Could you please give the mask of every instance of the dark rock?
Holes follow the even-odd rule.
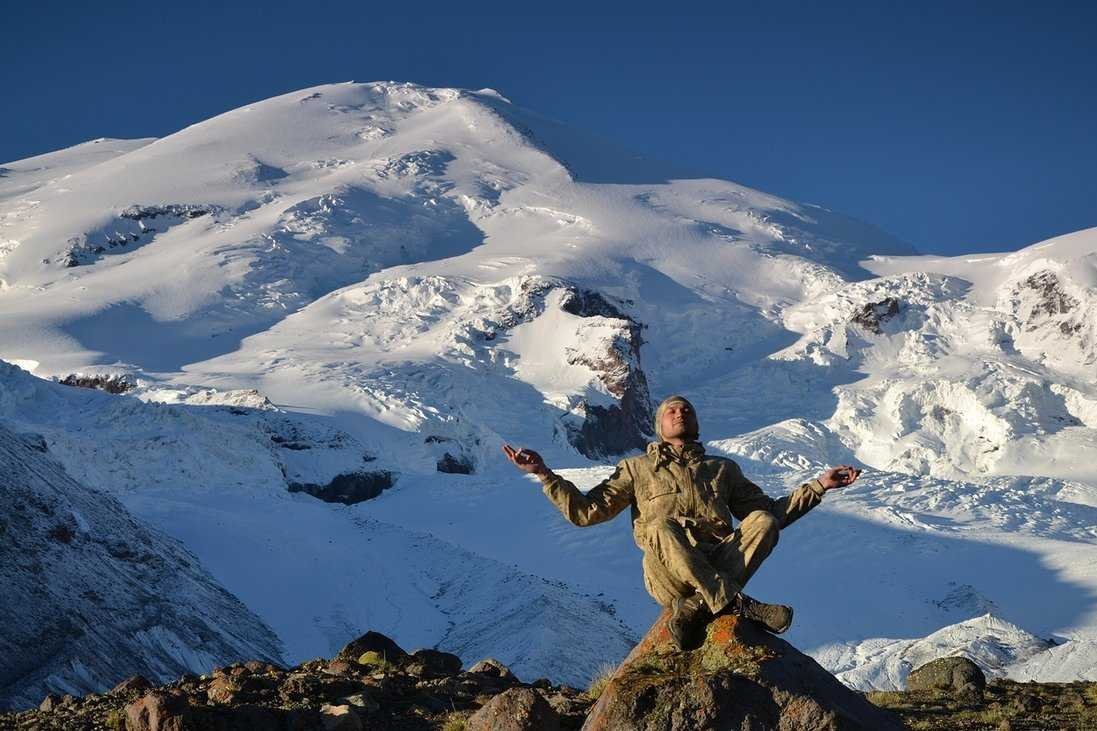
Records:
[[[409,655],[392,640],[381,633],[369,631],[346,645],[338,654],[335,659],[356,662],[361,655],[370,651],[379,653],[389,662],[402,662]]]
[[[473,471],[473,465],[468,457],[463,455],[456,457],[447,451],[436,463],[436,470],[443,473],[458,474],[471,474]]]
[[[127,695],[131,693],[143,693],[152,687],[151,683],[148,679],[141,675],[134,675],[120,682],[109,691],[109,695]]]
[[[529,688],[512,688],[496,696],[468,719],[466,726],[467,731],[558,731],[560,727],[560,716],[536,690]]]
[[[75,528],[67,523],[60,523],[51,530],[47,535],[53,540],[65,544],[70,544],[76,536]]]
[[[487,658],[474,664],[467,672],[471,674],[478,674],[509,681],[519,682],[517,678],[508,667],[497,660],[493,658]]]
[[[851,321],[876,334],[881,334],[880,325],[895,315],[899,312],[899,301],[893,297],[887,297],[880,302],[866,303],[853,317]]]
[[[191,721],[193,716],[191,708],[185,696],[161,691],[152,691],[141,698],[126,706],[126,731],[189,731],[192,727]]]
[[[955,656],[953,657],[939,658],[921,666],[910,673],[907,682],[907,690],[943,690],[959,694],[982,694],[986,687],[986,677],[978,665],[966,657]]]
[[[660,729],[664,731],[711,731],[727,729],[779,729],[783,731],[863,730],[872,731],[898,730],[903,727],[890,713],[872,705],[862,695],[847,688],[814,661],[788,643],[761,630],[756,624],[731,616],[720,616],[708,626],[703,644],[694,651],[676,652],[665,627],[668,615],[665,611],[609,680],[582,727],[588,731],[615,729]]]
[[[268,662],[253,660],[244,663],[244,666],[254,673],[272,674],[280,672],[280,669]]]
[[[357,472],[338,475],[325,485],[291,482],[287,485],[290,493],[304,492],[326,502],[339,503],[346,505],[356,504],[376,497],[394,484],[393,473],[386,471]]]
[[[1064,291],[1057,275],[1049,270],[1043,270],[1032,275],[1023,281],[1022,285],[1036,291],[1040,296],[1040,300],[1034,307],[1029,317],[1034,316],[1041,312],[1049,316],[1068,313],[1076,309],[1080,305],[1079,301]]]
[[[436,678],[458,674],[461,670],[462,662],[458,656],[448,653],[432,649],[420,649],[413,652],[404,671],[416,677],[425,678]]]
[[[368,694],[363,692],[347,696],[339,699],[339,703],[351,705],[360,711],[368,714],[376,712],[380,709],[380,705]]]

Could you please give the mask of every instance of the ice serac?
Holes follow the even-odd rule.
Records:
[[[185,672],[204,673],[215,665],[251,657],[280,661],[280,642],[263,622],[211,577],[181,544],[141,524],[116,500],[74,481],[50,455],[40,436],[14,433],[0,422],[0,626],[0,708],[23,708],[35,705],[49,692],[79,694],[102,691],[136,672],[165,682]]]

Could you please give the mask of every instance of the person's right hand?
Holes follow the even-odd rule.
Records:
[[[536,452],[532,450],[523,448],[516,450],[508,444],[504,444],[502,448],[509,460],[521,471],[528,474],[535,474],[540,475],[547,474],[549,471],[542,457]]]

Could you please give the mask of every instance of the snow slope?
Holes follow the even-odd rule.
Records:
[[[582,683],[604,661],[618,659],[657,612],[640,585],[639,558],[624,519],[582,531],[569,526],[497,455],[502,440],[533,446],[579,483],[593,486],[618,456],[649,437],[650,400],[685,391],[698,406],[707,445],[740,461],[748,475],[776,495],[831,464],[856,459],[869,467],[860,483],[793,527],[752,586],[757,596],[791,601],[798,609],[792,639],[856,686],[893,687],[925,652],[966,651],[993,671],[1037,678],[1086,675],[1093,664],[1097,477],[1087,456],[1097,435],[1094,326],[1096,229],[1006,254],[928,258],[880,231],[835,213],[643,159],[511,104],[498,94],[387,83],[320,86],[252,104],[154,141],[102,141],[3,166],[0,182],[0,357],[44,377],[124,373],[139,386],[127,395],[88,394],[7,374],[0,393],[31,389],[38,395],[7,399],[0,418],[47,435],[55,455],[77,479],[118,496],[134,514],[183,541],[213,574],[277,632],[291,661],[328,653],[360,630],[383,630],[402,642],[499,656],[522,674]],[[291,482],[319,484],[355,471],[389,472],[396,483],[373,500],[343,507],[286,491]],[[470,475],[438,471],[442,463],[473,469]],[[979,654],[992,637],[1009,651]]]
[[[38,703],[49,690],[82,694],[107,688],[135,673],[167,680],[186,672],[205,672],[211,665],[246,656],[279,661],[281,647],[271,630],[200,568],[195,557],[175,541],[138,523],[117,501],[74,481],[49,455],[48,447],[40,435],[15,433],[0,426],[0,505],[3,509],[0,536],[0,615],[4,629],[0,646],[4,662],[0,677],[0,707],[20,708]]]

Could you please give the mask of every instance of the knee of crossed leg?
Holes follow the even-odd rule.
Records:
[[[767,511],[758,510],[751,513],[743,520],[740,529],[744,534],[756,535],[760,541],[770,543],[775,545],[778,541],[780,532],[778,522],[774,515]]]

